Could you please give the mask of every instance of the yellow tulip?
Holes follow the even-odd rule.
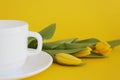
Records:
[[[90,47],[86,47],[88,48],[84,50],[74,54],[73,55],[77,57],[81,57],[86,56],[90,54],[92,50]]]
[[[65,53],[58,53],[54,55],[56,56],[55,57],[58,63],[66,65],[80,65],[82,62],[83,64],[82,60],[69,54]]]
[[[112,51],[110,50],[112,50],[110,45],[106,42],[100,42],[96,44],[95,49],[98,54],[107,55]]]

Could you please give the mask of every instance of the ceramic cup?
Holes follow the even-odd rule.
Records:
[[[36,49],[33,51],[31,53],[40,53],[42,48],[42,39],[40,35],[41,34],[39,34],[35,32],[28,31],[28,23],[24,22],[25,21],[13,20],[0,20],[0,74],[4,74],[8,72],[16,70],[23,66],[25,63],[29,53],[30,53],[28,50],[27,43],[28,45],[28,37],[33,37],[37,39],[38,43],[37,49]]]

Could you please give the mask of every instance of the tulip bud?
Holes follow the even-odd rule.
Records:
[[[82,57],[86,56],[90,54],[92,50],[90,47],[87,47],[86,49],[77,53],[72,54],[77,57]]]
[[[55,56],[57,63],[65,65],[78,65],[83,64],[82,60],[69,54],[65,53],[59,53],[55,54]]]
[[[95,47],[95,52],[98,54],[106,55],[110,53],[112,49],[111,50],[111,46],[106,42],[100,42],[96,44]]]

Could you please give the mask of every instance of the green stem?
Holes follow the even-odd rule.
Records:
[[[120,39],[118,40],[108,41],[108,42],[111,46],[113,48],[120,45]]]

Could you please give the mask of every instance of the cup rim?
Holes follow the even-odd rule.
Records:
[[[28,23],[24,21],[20,20],[0,20],[0,31],[4,31],[9,30],[18,29],[26,26],[27,28],[28,24]]]

